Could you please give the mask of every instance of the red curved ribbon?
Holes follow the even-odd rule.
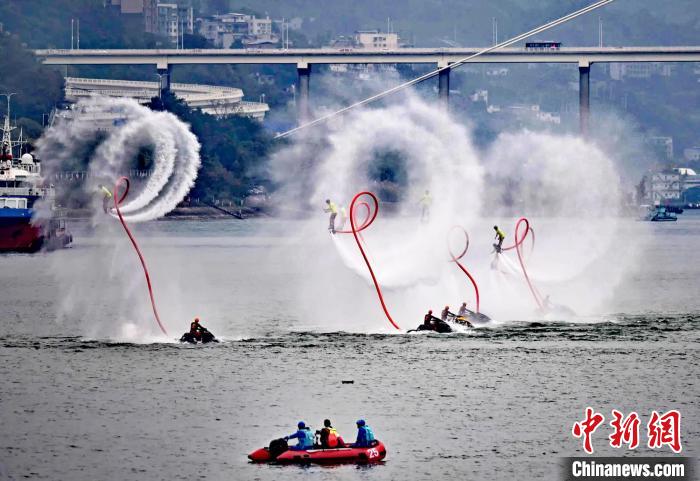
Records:
[[[535,233],[534,228],[530,227],[529,222],[527,224],[527,228],[522,241],[518,245],[517,238],[515,244],[511,246],[507,247],[502,247],[500,251],[506,251],[514,249],[520,245],[522,245],[522,242],[527,235],[531,234],[532,239],[532,243],[530,247],[530,251],[529,255],[531,255],[534,250],[535,244]],[[523,219],[525,218],[520,218],[518,223]],[[517,230],[517,223],[516,228]],[[526,220],[527,223],[527,219]]]
[[[534,232],[530,227],[529,221],[525,217],[518,219],[515,230],[515,244],[511,247],[507,249],[515,248],[521,267],[523,274],[531,292],[539,308],[543,309],[543,303],[539,292],[531,281],[526,268],[522,253],[522,246],[528,233],[532,232],[533,242],[531,252],[534,250]],[[525,225],[525,229],[521,237],[519,234],[522,223]]]
[[[377,214],[377,211],[374,212],[374,216],[371,215],[372,211],[368,203],[363,201],[359,203],[359,205],[365,207],[365,217],[360,226],[357,230],[357,232],[360,232],[369,226],[374,220]],[[345,233],[349,234],[353,233],[352,229],[350,230],[336,230],[335,233]]]
[[[120,177],[116,182],[113,196],[114,200],[114,206],[120,221],[137,253],[144,271],[149,293],[151,303],[154,315],[158,325],[163,333],[167,336],[167,332],[161,321],[157,310],[152,288],[150,277],[145,260],[134,237],[131,232],[126,223],[119,208],[120,204],[124,201],[129,191],[130,184],[127,177]],[[125,184],[125,190],[121,196],[118,195],[121,184]]]
[[[350,218],[352,233],[369,271],[383,310],[387,318],[394,328],[400,331],[400,328],[391,316],[385,303],[381,289],[368,258],[362,245],[359,234],[360,230],[368,227],[373,222],[377,215],[379,206],[377,197],[373,193],[366,191],[355,194],[350,205]],[[361,228],[357,228],[355,224],[355,205],[358,199],[363,196],[369,196],[372,200],[374,204],[374,208],[373,215],[369,216],[369,221],[361,226]]]
[[[448,250],[453,262],[464,272],[471,282],[473,286],[475,291],[476,303],[476,312],[479,313],[480,311],[480,298],[478,286],[474,278],[469,272],[459,261],[466,253],[469,247],[469,238],[468,234],[466,230],[460,226],[453,226],[448,235]],[[449,244],[449,239],[452,233],[456,228],[462,231],[465,237],[465,246],[462,252],[457,256],[452,252],[450,242]]]

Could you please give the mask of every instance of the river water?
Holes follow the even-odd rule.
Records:
[[[614,291],[615,309],[574,321],[516,319],[466,333],[442,336],[394,334],[385,329],[363,329],[365,319],[306,318],[296,289],[309,274],[298,267],[315,255],[287,239],[290,226],[270,220],[198,222],[164,221],[136,228],[146,254],[171,340],[185,330],[194,314],[224,340],[220,344],[196,347],[170,342],[132,341],[142,324],[128,322],[136,311],[152,325],[136,260],[119,231],[97,241],[86,226],[76,225],[76,243],[70,250],[40,255],[7,255],[0,257],[3,310],[0,320],[0,479],[91,480],[250,480],[309,479],[315,480],[558,479],[561,457],[583,455],[582,442],[571,435],[571,427],[589,405],[609,418],[611,409],[641,414],[643,445],[646,441],[645,425],[651,411],[681,411],[683,455],[700,455],[699,373],[700,307],[700,215],[690,212],[676,223],[652,224],[629,221],[619,242],[635,242],[641,255]],[[249,464],[245,455],[279,436],[291,433],[300,419],[315,428],[328,416],[346,440],[355,437],[354,420],[364,417],[388,448],[386,461],[378,466],[288,467]],[[621,456],[628,451],[607,446],[608,427],[601,427],[592,438],[597,455]],[[672,455],[668,447],[653,451],[641,446],[633,454]],[[120,282],[121,269],[135,273],[128,283]],[[104,250],[110,242],[124,243],[120,251]],[[379,309],[373,296],[368,308]]]

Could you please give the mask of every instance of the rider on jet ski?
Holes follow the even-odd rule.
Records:
[[[419,328],[422,330],[435,330],[436,323],[440,321],[441,320],[436,317],[432,315],[433,311],[429,310],[427,314],[424,317],[424,322],[422,326]]]
[[[208,331],[205,327],[200,324],[200,321],[198,317],[196,317],[190,326],[190,334],[194,336],[195,339],[201,339],[202,335],[202,333]]]

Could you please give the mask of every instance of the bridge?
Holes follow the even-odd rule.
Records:
[[[95,65],[99,64],[120,65],[154,65],[160,75],[162,91],[170,89],[170,74],[173,65],[194,64],[296,64],[298,77],[297,107],[300,120],[311,118],[308,100],[311,71],[314,64],[432,64],[442,68],[483,50],[478,48],[404,48],[389,50],[307,48],[303,49],[160,49],[152,50],[130,49],[104,50],[84,49],[62,50],[36,50],[35,55],[48,65]],[[590,66],[595,63],[616,62],[700,62],[700,46],[657,46],[653,47],[569,47],[554,49],[505,48],[480,55],[468,63],[576,63],[579,69],[579,99],[581,126],[583,132],[587,131],[590,104]],[[450,69],[446,69],[438,75],[438,95],[442,102],[448,105]]]

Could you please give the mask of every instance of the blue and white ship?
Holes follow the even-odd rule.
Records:
[[[9,100],[8,111],[4,120],[2,142],[0,149],[0,252],[35,252],[42,249],[50,250],[68,246],[72,241],[72,236],[66,226],[65,219],[60,218],[54,204],[55,192],[53,186],[45,184],[41,176],[41,162],[29,153],[24,153],[17,158],[12,154],[15,147],[20,154],[24,142],[20,136],[19,140],[13,141],[10,132],[16,128],[10,126]],[[41,201],[45,207],[46,215],[36,218],[36,208]]]

